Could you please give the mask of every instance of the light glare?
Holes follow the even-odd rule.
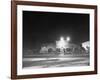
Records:
[[[60,48],[64,48],[65,46],[65,41],[63,37],[61,37],[59,42],[58,45]]]
[[[66,40],[69,41],[70,41],[70,37],[67,37]]]

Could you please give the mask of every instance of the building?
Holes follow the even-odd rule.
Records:
[[[90,43],[91,42],[87,41],[82,43],[82,47],[84,47],[84,48],[88,54],[90,50],[89,51],[90,47]]]
[[[71,43],[70,43],[69,39],[64,40],[64,38],[62,38],[58,41],[56,41],[56,43],[51,44],[47,44],[43,46],[41,46],[40,54],[41,53],[54,53],[66,55],[67,54],[76,54],[85,53],[85,50],[83,46],[82,48],[82,46]]]

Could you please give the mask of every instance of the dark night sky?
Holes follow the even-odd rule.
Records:
[[[89,15],[87,14],[83,14],[67,13],[59,13],[43,12],[39,12],[27,11],[23,11],[23,41],[24,47],[28,47],[29,46],[33,47],[38,44],[49,43],[55,42],[57,39],[58,41],[61,36],[65,37],[70,36],[71,38],[71,42],[76,43],[81,43],[85,41],[89,40]]]

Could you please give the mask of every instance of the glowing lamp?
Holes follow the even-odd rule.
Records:
[[[66,44],[64,39],[65,38],[61,37],[59,42],[58,43],[58,47],[61,48],[65,48],[65,44]]]
[[[68,37],[65,39],[69,42],[70,41],[70,37]]]
[[[64,41],[64,38],[62,37],[61,36],[60,41]]]

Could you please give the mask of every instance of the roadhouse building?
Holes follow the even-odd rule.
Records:
[[[40,53],[47,53],[47,54],[51,53],[52,55],[52,53],[56,54],[54,53],[66,55],[67,54],[77,54],[86,53],[86,49],[88,53],[88,51],[85,47],[88,45],[89,46],[88,44],[84,43],[80,44],[82,45],[78,45],[71,43],[70,44],[70,39],[68,36],[65,41],[63,37],[61,37],[59,41],[55,41],[57,42],[53,44],[46,44],[45,46],[41,46]]]

